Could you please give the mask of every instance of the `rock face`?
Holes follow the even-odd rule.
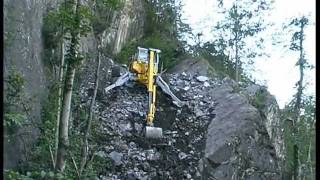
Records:
[[[143,34],[145,19],[145,12],[143,2],[142,0],[124,0],[124,7],[122,11],[118,13],[114,14],[113,19],[111,24],[111,28],[106,31],[103,36],[103,41],[102,45],[105,47],[112,47],[111,52],[115,54],[119,53],[123,46],[129,41],[133,39],[139,39]]]
[[[163,128],[165,138],[161,140],[145,139],[141,134],[145,121],[148,101],[146,88],[141,85],[130,83],[122,87],[115,88],[106,94],[102,92],[96,103],[95,111],[99,120],[96,128],[101,137],[99,146],[103,147],[104,154],[108,154],[115,167],[110,169],[106,167],[106,171],[100,175],[100,179],[214,179],[280,179],[280,158],[282,151],[277,152],[276,142],[280,142],[281,137],[276,138],[268,133],[269,124],[274,124],[277,119],[277,114],[269,115],[269,119],[263,116],[263,112],[251,105],[249,96],[235,91],[239,88],[248,93],[246,87],[238,87],[238,83],[226,78],[222,80],[208,76],[204,72],[198,73],[191,68],[191,73],[187,71],[164,75],[164,79],[179,98],[185,102],[185,106],[178,108],[171,102],[170,98],[164,95],[160,90],[157,94],[157,106],[155,126]],[[91,78],[83,81],[80,85],[82,102],[86,104],[90,98],[88,85],[95,80],[90,76],[81,76]],[[101,81],[103,88],[111,83],[110,72],[109,69]],[[266,105],[270,104],[267,100]]]
[[[264,97],[264,101],[262,105],[259,110],[261,115],[264,119],[264,123],[268,133],[273,145],[275,148],[278,160],[279,160],[280,166],[281,167],[283,167],[285,159],[285,150],[283,134],[283,128],[281,128],[280,115],[280,110],[275,98],[275,97],[270,94],[265,87],[260,86],[253,84],[254,85],[250,85],[244,89],[244,90],[240,93],[245,95],[248,99],[252,101],[257,95],[261,95],[261,93]]]
[[[44,49],[43,45],[44,37],[42,36],[43,18],[49,11],[57,8],[61,0],[28,0],[24,1],[16,0],[4,0],[4,78],[13,69],[21,74],[26,82],[24,92],[26,96],[33,99],[29,103],[31,110],[29,119],[32,119],[35,123],[39,123],[41,119],[41,108],[47,96],[48,91],[46,87],[50,84],[49,80],[55,75],[46,72],[48,67],[45,66],[44,61],[48,61],[49,57],[44,57]],[[106,29],[102,37],[102,45],[104,48],[109,47],[111,53],[118,53],[127,42],[133,39],[142,36],[143,32],[145,14],[142,0],[125,0],[123,12],[113,12],[110,28]],[[11,142],[4,141],[4,166],[6,169],[16,167],[19,162],[25,161],[28,156],[27,154],[35,141],[39,133],[37,127],[32,126],[18,129],[16,134],[25,134],[19,137],[13,136]],[[82,44],[81,48],[84,53],[88,53],[96,52],[96,40],[92,34],[89,34],[88,37],[82,39]]]
[[[47,6],[51,6],[54,1],[48,1],[30,0],[26,1],[14,0],[5,0],[4,3],[4,77],[6,77],[9,72],[13,70],[21,74],[25,81],[24,93],[28,97],[33,99],[28,102],[31,108],[29,120],[30,119],[34,120],[33,124],[40,122],[41,103],[46,95],[46,79],[44,71],[45,71],[42,59],[42,51],[43,49],[41,32],[43,23],[42,18]],[[39,133],[36,128],[27,126],[17,130],[17,132],[12,138],[9,143],[5,137],[4,144],[4,168],[10,168],[16,166],[21,160],[26,160],[27,156],[24,147],[31,148],[35,138]],[[24,136],[18,136],[18,134],[24,134]],[[7,94],[4,91],[4,96]]]
[[[184,60],[184,62],[172,68],[172,70],[170,70],[170,73],[179,73],[188,72],[188,74],[194,75],[196,74],[200,76],[207,76],[212,75],[215,73],[213,68],[210,65],[207,60],[203,59],[196,60],[191,58],[192,59],[188,59]]]
[[[243,96],[237,93],[234,93],[232,87],[227,85],[222,85],[211,90],[212,97],[217,101],[217,105],[214,111],[216,115],[210,124],[208,130],[206,143],[205,156],[202,164],[204,167],[203,171],[205,176],[209,175],[217,179],[280,179],[280,173],[276,153],[269,136],[263,119],[260,115],[258,110],[249,104],[247,99]]]

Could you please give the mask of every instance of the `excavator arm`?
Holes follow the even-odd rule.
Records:
[[[155,103],[156,101],[156,89],[155,78],[157,74],[157,68],[155,65],[155,53],[154,51],[150,51],[150,56],[148,65],[148,69],[147,74],[148,82],[147,87],[149,96],[148,99],[149,103],[148,104],[147,126],[145,128],[145,136],[148,138],[161,138],[162,136],[162,128],[158,128],[153,126],[153,122],[156,109]]]

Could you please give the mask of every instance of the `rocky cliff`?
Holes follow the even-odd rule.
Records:
[[[59,4],[64,1],[58,0],[27,0],[23,1],[17,0],[4,0],[4,74],[5,78],[11,71],[15,71],[22,75],[25,81],[24,92],[28,98],[29,104],[31,109],[28,115],[28,124],[31,124],[30,127],[18,128],[16,133],[12,136],[10,142],[5,139],[4,150],[4,162],[5,168],[17,167],[18,162],[27,160],[28,152],[32,146],[34,141],[39,134],[37,125],[40,121],[41,117],[41,108],[47,96],[48,90],[48,86],[53,75],[45,65],[44,61],[49,58],[44,56],[44,47],[43,42],[45,37],[42,36],[43,23],[43,19],[49,11],[57,8]],[[104,31],[102,38],[102,47],[112,53],[118,53],[127,42],[133,39],[141,37],[143,34],[145,14],[142,0],[124,0],[124,8],[119,12],[110,12],[112,15],[110,27]],[[91,33],[89,36],[82,39],[82,50],[84,54],[96,52],[96,47],[97,41]]]

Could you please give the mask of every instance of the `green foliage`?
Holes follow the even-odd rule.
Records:
[[[6,171],[5,169],[4,174],[4,178],[10,180],[33,180],[33,178],[23,175],[18,172],[14,171]]]
[[[228,56],[227,56],[223,53],[219,52],[216,48],[216,46],[214,43],[206,42],[200,47],[192,47],[194,48],[193,50],[198,56],[208,60],[209,64],[213,66],[215,70],[217,75],[223,76],[227,75],[231,77],[234,77],[235,70],[234,67],[234,63],[228,60]]]
[[[315,120],[316,122],[315,113],[315,96],[305,96],[303,97],[301,114],[300,114],[298,122],[294,122],[295,109],[294,108],[295,101],[294,100],[287,104],[282,114],[282,118],[285,123],[283,124],[284,128],[284,138],[286,153],[286,159],[285,163],[286,172],[292,175],[295,167],[293,163],[294,161],[294,150],[293,148],[295,144],[298,146],[299,153],[298,154],[299,162],[299,166],[302,171],[301,175],[307,178],[305,179],[313,179],[315,176],[315,162],[316,158],[315,145]],[[291,118],[291,121],[286,120]]]
[[[130,42],[125,45],[121,50],[115,57],[115,61],[117,61],[119,63],[124,64],[128,64],[129,60],[129,58],[135,54],[137,49],[138,43],[139,45],[138,41],[134,40]]]
[[[305,28],[305,26],[309,25],[309,20],[306,16],[302,16],[298,18],[293,18],[289,24],[289,26],[295,26],[297,28],[302,28],[297,31],[294,32],[291,39],[290,50],[294,51],[298,51],[303,50],[303,48],[300,44],[300,41],[302,38],[303,40],[305,35],[304,34],[301,30]]]
[[[75,1],[67,1],[61,4],[58,9],[49,12],[44,18],[44,24],[42,32],[44,38],[45,56],[49,61],[50,65],[59,65],[59,55],[51,53],[58,49],[59,45],[63,39],[71,41],[71,44],[67,50],[66,61],[68,63],[71,65],[79,65],[83,59],[82,55],[78,52],[79,41],[80,37],[74,35],[78,34],[81,36],[86,36],[91,30],[91,21],[93,17],[91,9],[87,6],[83,5],[78,6],[77,12],[74,12],[74,8],[73,8]],[[72,45],[77,43],[78,45]]]
[[[48,49],[55,49],[57,48],[59,43],[62,39],[63,35],[62,34],[62,25],[63,25],[60,19],[61,13],[60,15],[59,11],[50,11],[43,19],[43,25],[42,34],[44,38],[44,47]]]
[[[178,42],[169,38],[164,35],[163,35],[156,33],[144,39],[142,43],[141,43],[143,47],[149,47],[159,49],[162,51],[160,55],[161,61],[162,61],[165,68],[170,68],[175,64],[176,64],[178,56],[177,55],[176,49],[178,45]]]
[[[41,128],[42,132],[41,132],[43,136],[49,138],[50,141],[54,141],[54,136],[56,129],[55,128],[57,118],[58,104],[58,83],[53,83],[49,89],[49,91],[47,99],[42,108],[42,126]]]
[[[273,2],[272,0],[264,1],[266,0],[258,0],[254,1],[248,0],[242,0],[232,1],[231,7],[229,8],[224,7],[224,0],[218,0],[220,13],[224,15],[224,19],[218,22],[214,30],[216,38],[214,42],[217,50],[221,53],[228,54],[230,61],[234,61],[237,65],[239,72],[239,77],[241,78],[243,65],[250,65],[254,62],[255,58],[259,56],[263,56],[267,55],[263,50],[264,41],[263,37],[258,36],[260,32],[265,30],[265,29],[272,24],[267,24],[263,18],[270,9]],[[248,43],[249,39],[254,41],[254,52],[252,47]]]
[[[267,92],[265,91],[260,91],[256,93],[254,98],[252,102],[252,105],[256,107],[258,110],[259,108],[259,110],[264,108],[266,104],[265,105],[267,94]]]
[[[18,113],[13,113],[7,112],[9,113],[5,113],[4,116],[5,121],[4,122],[4,126],[7,127],[19,126],[25,121],[26,117],[25,115]]]
[[[4,126],[7,131],[8,135],[14,133],[16,128],[17,127],[21,126],[26,120],[26,116],[25,114],[28,109],[23,109],[23,105],[26,97],[23,91],[24,87],[25,81],[21,74],[14,70],[11,70],[8,75],[4,80],[5,86],[4,93],[5,93],[3,105],[4,105]]]
[[[8,98],[12,98],[12,101],[15,98],[21,98],[21,93],[25,83],[25,81],[21,74],[14,70],[11,71],[11,72],[5,80],[5,83],[7,83],[6,96],[7,94]]]
[[[20,173],[16,171],[10,170],[5,170],[4,173],[4,178],[8,180],[51,180],[58,179],[65,180],[69,180],[72,178],[68,178],[62,174],[58,172],[58,173],[51,171],[37,171],[27,172],[26,175]]]
[[[183,55],[182,44],[178,39],[178,32],[177,23],[178,15],[175,4],[169,0],[166,0],[157,2],[153,1],[145,1],[144,7],[146,11],[145,34],[141,39],[135,40],[126,45],[121,51],[121,52],[116,55],[115,60],[121,63],[127,63],[129,58],[135,54],[138,46],[148,48],[154,48],[159,49],[162,51],[160,55],[160,62],[164,62],[163,63],[164,68],[170,68],[174,66],[180,60],[179,57]]]
[[[35,147],[34,146],[33,152],[30,157],[30,160],[26,164],[28,170],[31,171],[37,172],[37,171],[53,169],[53,163],[51,157],[53,154],[54,156],[55,138],[56,126],[58,106],[58,88],[56,83],[53,83],[49,88],[47,100],[44,103],[41,109],[41,120],[42,122],[39,127],[40,131],[40,136]],[[50,151],[51,148],[51,153]]]

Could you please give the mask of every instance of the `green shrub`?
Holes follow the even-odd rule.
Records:
[[[266,103],[267,93],[264,91],[260,91],[256,93],[252,102],[252,105],[258,109],[262,109],[266,106],[265,101]]]
[[[58,173],[51,171],[30,171],[27,172],[26,175],[20,173],[16,171],[10,170],[4,170],[4,179],[9,180],[47,180],[52,180],[56,179],[63,180],[68,180],[72,179],[71,177],[67,177],[64,175],[58,172]]]
[[[26,114],[25,114],[28,109],[24,109],[23,105],[27,103],[24,102],[26,97],[23,91],[24,87],[25,81],[21,74],[14,70],[11,70],[8,75],[4,80],[5,85],[4,92],[4,120],[3,124],[7,132],[7,135],[13,134],[16,130],[17,127],[22,125],[26,120]]]

